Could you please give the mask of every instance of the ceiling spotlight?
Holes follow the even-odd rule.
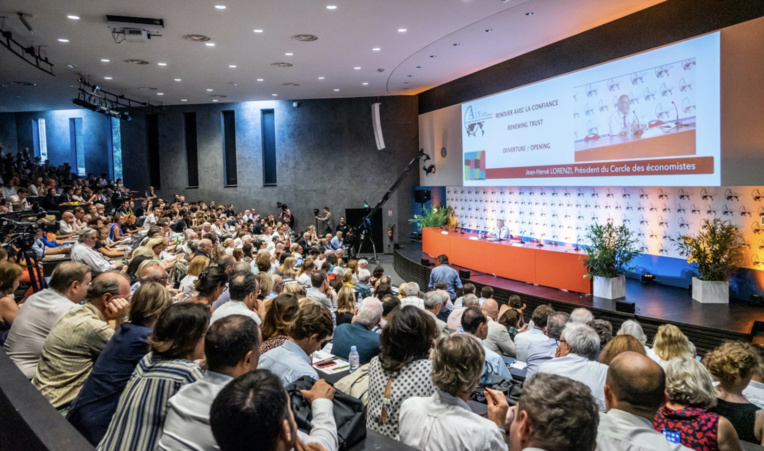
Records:
[[[530,16],[534,15],[534,12],[526,12],[525,14],[526,16]]]
[[[104,58],[99,61],[106,63],[110,62],[110,60],[105,58]]]
[[[181,102],[187,102],[187,99],[181,99]]]
[[[489,33],[493,31],[493,29],[489,28],[484,31],[487,33]]]
[[[323,80],[326,78],[322,76],[319,76],[318,78],[319,80]]]
[[[261,29],[254,29],[254,32],[257,33],[263,33],[263,30]]]
[[[318,38],[316,35],[308,34],[298,34],[291,37],[294,40],[301,42],[312,42],[318,40]]]
[[[421,66],[416,66],[417,69],[421,69],[423,67]]]
[[[328,5],[327,4],[326,9],[330,10],[334,10],[338,8],[337,7],[336,5]]]
[[[360,66],[356,66],[355,68],[354,66],[354,70],[361,70],[361,67]]]
[[[460,46],[460,43],[453,43],[452,45],[456,47],[456,46]]]
[[[77,68],[76,67],[76,65],[72,64],[68,63],[70,64],[66,64],[67,67],[71,69]]]
[[[104,79],[107,80],[112,80],[112,77],[110,76],[105,76]]]
[[[69,41],[69,40],[64,38],[60,38],[59,37],[58,42],[64,43],[68,43]]]
[[[216,44],[212,42],[208,42],[204,44],[209,47],[214,47],[215,45]]]
[[[210,88],[209,88],[205,90],[208,92],[212,92],[214,90]]]
[[[397,31],[401,33],[405,32],[408,30],[405,28],[399,28]]]
[[[229,65],[229,68],[237,68],[237,65]]]
[[[211,100],[214,102],[218,102],[220,100],[216,99]]]
[[[273,93],[272,96],[274,96],[274,97],[278,95],[279,94]]]
[[[175,82],[179,82],[183,80],[179,78],[175,78],[174,80]]]
[[[255,81],[262,82],[265,80],[261,78],[259,78]]]
[[[123,61],[128,64],[141,65],[147,65],[150,63],[149,62],[145,60],[135,59],[127,59]]]
[[[186,40],[188,40],[194,42],[206,42],[211,40],[211,38],[205,35],[197,34],[189,34],[182,37]]]
[[[293,53],[292,52],[289,52],[285,53],[285,56],[293,56]]]
[[[434,164],[432,164],[423,168],[427,176],[428,175],[436,173],[436,168]]]
[[[436,55],[430,55],[430,58],[436,58]]]
[[[362,85],[366,86],[370,84],[368,82],[364,82],[363,81]]]
[[[165,94],[161,92],[158,92],[157,94],[158,96],[162,96]]]
[[[337,88],[336,89],[335,87],[334,92],[338,92],[341,90]]]
[[[217,4],[219,5],[215,5],[215,8],[219,10],[225,10],[226,8],[226,6],[221,4]]]
[[[80,17],[76,15],[67,15],[67,18],[71,20],[80,20]]]
[[[372,50],[377,52],[382,50],[380,49],[382,48],[376,47],[372,49]]]
[[[158,62],[157,64],[160,66],[167,66],[167,63],[165,62]]]

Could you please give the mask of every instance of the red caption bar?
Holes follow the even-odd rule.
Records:
[[[628,160],[611,162],[559,165],[533,166],[513,168],[486,168],[486,179],[533,178],[559,177],[628,176],[667,175],[714,174],[714,157],[691,157],[689,158],[677,158],[642,160]]]

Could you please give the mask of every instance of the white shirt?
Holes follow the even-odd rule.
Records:
[[[526,361],[528,354],[528,346],[533,342],[546,342],[548,337],[540,329],[532,328],[525,332],[519,333],[515,336],[514,340],[517,356],[517,360],[524,362]]]
[[[117,267],[116,266],[108,262],[99,252],[83,243],[77,242],[72,247],[71,254],[71,259],[88,265],[94,272],[103,272],[113,270]]]
[[[563,357],[555,358],[541,364],[538,369],[537,373],[544,373],[560,375],[582,383],[589,387],[602,412],[606,411],[604,389],[607,376],[608,366],[573,353],[571,353]]]
[[[78,305],[73,302],[63,295],[52,288],[48,288],[38,292],[29,297],[25,303],[21,305],[17,316],[12,325],[5,343],[4,348],[8,355],[27,378],[32,379],[35,375],[38,361],[41,355],[44,342],[55,323],[70,309]]]
[[[60,222],[60,228],[59,226],[60,231],[64,234],[71,234],[75,232],[74,226],[69,224],[65,221],[60,219],[59,224]]]
[[[425,310],[424,303],[423,299],[420,298],[415,296],[409,296],[402,299],[401,300],[401,308],[407,305],[413,305],[419,308],[420,309]]]
[[[148,215],[147,215],[144,221],[142,229],[143,232],[148,232],[148,231],[152,225],[156,224],[157,220],[153,213]]]
[[[179,285],[179,289],[183,292],[186,297],[189,298],[196,296],[198,294],[194,287],[195,282],[198,278],[198,276],[187,274],[181,281]]]
[[[752,380],[749,384],[743,391],[743,396],[750,402],[760,408],[764,408],[764,383],[759,382]]]
[[[496,228],[492,230],[491,235],[491,236],[496,237],[503,240],[508,239],[510,234],[509,229],[505,226],[501,228]]]
[[[421,451],[446,451],[457,450],[464,451],[508,450],[500,429],[493,422],[472,412],[467,403],[461,399],[437,389],[431,397],[414,397],[403,401],[400,410],[400,441]]]
[[[297,277],[296,281],[302,286],[307,289],[311,287],[311,276],[305,273],[304,273]]]
[[[618,409],[612,409],[607,413],[600,413],[600,421],[597,432],[597,451],[683,451],[691,449],[681,445],[668,442],[662,434],[654,429],[652,422],[646,419]]]
[[[210,321],[210,325],[222,318],[231,315],[241,315],[248,316],[254,320],[260,326],[261,321],[258,315],[247,307],[242,301],[230,300],[217,308],[213,313]]]

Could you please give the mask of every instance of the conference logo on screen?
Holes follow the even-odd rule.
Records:
[[[476,137],[485,135],[485,121],[492,118],[493,115],[473,108],[473,106],[468,106],[465,111],[463,121],[467,137]]]

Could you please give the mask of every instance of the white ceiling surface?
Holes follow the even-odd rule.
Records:
[[[211,103],[211,93],[228,96],[220,102],[374,96],[415,94],[659,3],[663,0],[383,0],[379,1],[343,0],[135,0],[131,1],[53,0],[7,0],[0,4],[0,16],[6,16],[5,29],[24,45],[39,45],[54,65],[54,77],[37,70],[0,47],[0,112],[72,108],[78,71],[103,88],[156,104],[203,103]],[[107,26],[105,14],[165,19],[164,35],[142,43],[115,43]],[[215,47],[182,39],[185,34],[203,34],[211,37]],[[35,15],[28,19],[37,33],[31,35],[18,20],[17,12]],[[319,39],[314,42],[299,42],[290,38],[296,34],[315,34]],[[141,67],[122,62],[128,58],[146,59],[150,64]],[[270,64],[283,61],[295,64],[292,68],[276,68]],[[12,81],[28,81],[38,84],[34,87],[14,86]],[[138,87],[156,87],[163,97]],[[215,4],[226,4],[226,10],[216,10]],[[66,19],[69,14],[79,15],[80,20]],[[287,83],[300,83],[298,87],[283,86]],[[69,43],[58,43],[59,38],[69,39]],[[74,71],[65,65],[76,64]],[[326,5],[337,5],[332,11]]]

